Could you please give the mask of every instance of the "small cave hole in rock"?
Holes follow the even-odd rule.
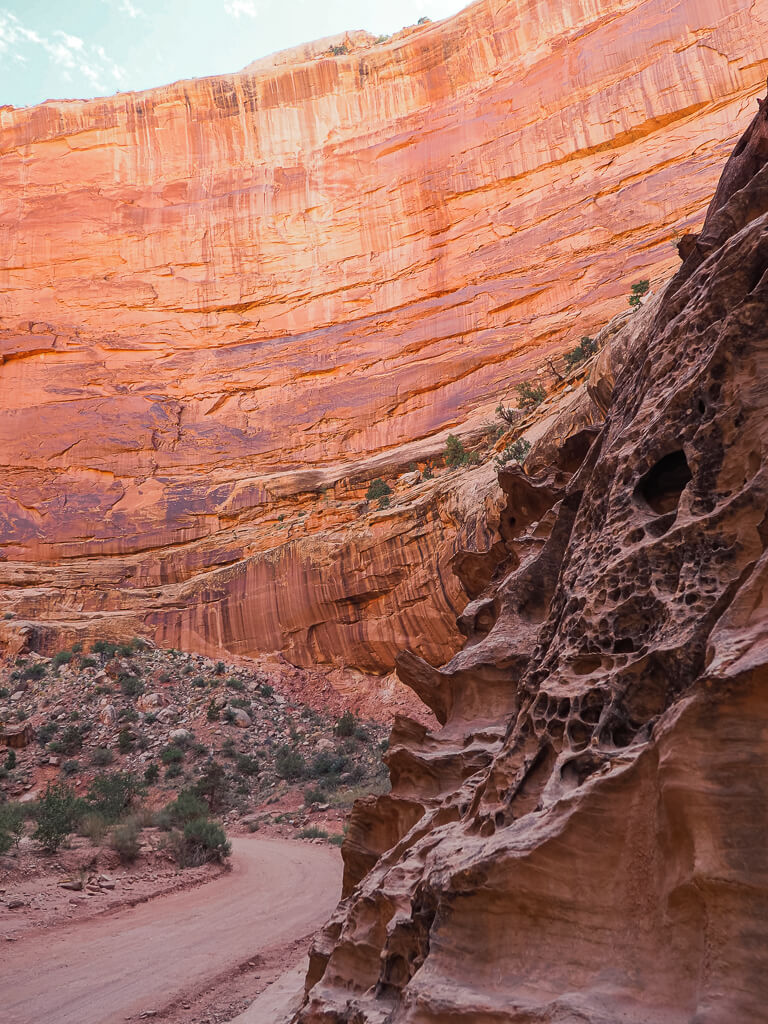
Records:
[[[634,653],[634,641],[631,638],[623,637],[615,639],[613,646],[613,652],[618,654],[621,653]]]
[[[657,515],[664,515],[677,509],[682,492],[692,477],[685,454],[681,449],[666,455],[641,477],[635,489],[635,495],[640,497]]]

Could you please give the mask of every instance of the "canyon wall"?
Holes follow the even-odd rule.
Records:
[[[0,108],[0,576],[6,632],[23,629],[40,645],[58,634],[147,631],[163,642],[210,652],[282,649],[297,663],[330,662],[386,672],[403,643],[440,662],[460,640],[453,622],[466,597],[449,566],[456,549],[491,546],[501,499],[491,470],[474,470],[461,487],[444,472],[417,485],[412,474],[397,485],[390,509],[373,510],[362,501],[369,480],[394,477],[440,453],[448,428],[473,436],[503,393],[623,306],[632,280],[664,278],[676,257],[672,239],[700,221],[725,154],[766,73],[767,9],[748,0],[566,3],[482,0],[450,19],[401,33],[384,45],[353,32],[346,56],[298,49],[235,74],[88,101],[51,101],[29,109]],[[487,504],[465,498],[474,487]]]
[[[764,816],[768,793],[768,391],[768,98],[728,165],[699,239],[688,238],[684,265],[662,293],[615,335],[587,387],[591,400],[607,401],[605,424],[575,433],[540,475],[504,469],[503,544],[487,582],[462,614],[468,645],[440,670],[407,651],[399,659],[399,674],[432,709],[441,726],[433,732],[404,716],[396,719],[387,754],[393,791],[356,803],[345,846],[344,899],[313,949],[301,1024],[693,1024],[759,1024],[766,1019],[768,926],[768,848]]]

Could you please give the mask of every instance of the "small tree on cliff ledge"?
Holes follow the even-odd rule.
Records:
[[[391,494],[393,493],[391,488],[382,478],[376,478],[370,484],[365,496],[367,501],[378,500],[378,505],[381,509],[388,507]]]
[[[642,298],[649,290],[650,285],[649,280],[645,279],[635,283],[631,287],[631,293],[628,300],[630,306],[635,307],[640,307]]]

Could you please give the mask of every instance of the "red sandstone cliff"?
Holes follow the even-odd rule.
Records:
[[[665,274],[675,258],[671,237],[699,222],[738,123],[765,76],[766,13],[763,4],[699,2],[506,3],[482,0],[454,18],[413,31],[379,47],[356,35],[347,57],[278,58],[237,74],[87,102],[58,101],[23,110],[0,108],[0,554],[0,586],[15,623],[56,630],[150,630],[167,643],[206,650],[284,649],[295,661],[337,661],[382,671],[404,643],[440,662],[459,641],[452,622],[465,597],[447,565],[457,546],[489,546],[498,499],[490,472],[477,471],[492,517],[441,476],[436,487],[401,485],[389,512],[368,515],[359,502],[368,482],[441,450],[445,428],[479,423],[516,379],[623,307],[631,281]]]
[[[604,425],[573,434],[550,459],[547,472],[502,471],[504,539],[488,582],[461,616],[469,643],[440,670],[407,652],[399,660],[400,675],[435,712],[441,727],[431,732],[407,718],[397,718],[387,753],[393,792],[357,803],[345,847],[344,899],[314,948],[301,1024],[728,1024],[763,1024],[768,1000],[768,849],[765,810],[768,800],[768,390],[768,106],[766,99],[727,166],[699,239],[688,239],[684,265],[661,294],[614,335],[587,388],[606,413]]]

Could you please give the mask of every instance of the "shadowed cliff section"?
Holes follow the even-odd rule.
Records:
[[[467,646],[440,670],[409,653],[399,659],[399,674],[434,711],[442,727],[436,733],[398,718],[389,748],[392,793],[357,805],[345,848],[344,898],[313,951],[301,1024],[556,1024],[577,1020],[597,1024],[761,1022],[765,1018],[768,874],[765,816],[768,770],[768,565],[766,429],[768,406],[768,153],[763,153],[768,105],[763,104],[728,164],[700,236],[684,245],[685,263],[661,294],[616,335],[602,355],[603,375],[589,384],[607,402],[604,428],[574,436],[540,473],[502,473],[507,537],[492,578],[463,615]],[[616,372],[611,389],[605,363]]]
[[[208,652],[281,649],[301,665],[320,660],[386,672],[403,644],[438,662],[452,655],[460,638],[452,625],[465,597],[448,564],[458,548],[491,548],[498,490],[480,474],[492,517],[463,527],[464,502],[443,483],[397,496],[390,514],[367,515],[360,502],[370,479],[398,474],[442,451],[447,429],[474,430],[513,384],[624,306],[631,281],[666,276],[674,257],[672,236],[698,226],[739,117],[763,78],[768,30],[759,4],[694,2],[505,3],[483,0],[451,19],[409,31],[381,46],[355,34],[344,56],[309,49],[229,75],[89,101],[53,101],[25,110],[0,109],[0,444],[0,582],[8,610],[46,636],[151,631],[159,641]]]

